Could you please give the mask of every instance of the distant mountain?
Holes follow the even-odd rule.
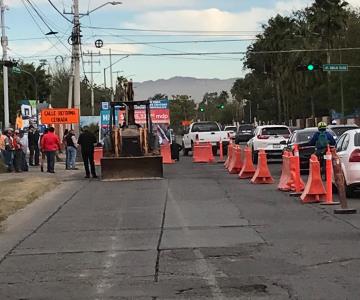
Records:
[[[134,85],[135,100],[143,100],[152,97],[156,94],[166,94],[170,99],[172,95],[190,95],[197,103],[202,101],[204,94],[208,92],[215,92],[228,91],[229,93],[236,79],[235,78],[222,80],[220,79],[200,79],[189,77],[175,77],[168,79],[162,79],[154,81],[135,82]]]

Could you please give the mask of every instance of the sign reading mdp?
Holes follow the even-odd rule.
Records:
[[[66,108],[62,109],[43,109],[41,112],[41,123],[44,124],[78,124],[79,122],[79,110],[77,109],[71,109]]]

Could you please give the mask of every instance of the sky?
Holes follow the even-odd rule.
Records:
[[[243,77],[246,71],[243,67],[243,53],[258,33],[261,32],[261,25],[266,23],[269,18],[279,13],[285,15],[312,4],[312,0],[147,0],[122,0],[122,4],[113,6],[109,4],[81,18],[82,49],[81,76],[91,79],[91,66],[89,53],[93,52],[93,78],[95,83],[110,85],[110,58],[108,54],[111,48],[113,68],[113,82],[118,74],[139,82],[149,80],[166,79],[176,76],[225,79]],[[3,0],[8,9],[5,13],[5,29],[9,40],[8,49],[8,56],[13,59],[20,59],[27,63],[39,64],[41,60],[46,60],[50,72],[54,71],[57,65],[64,64],[69,67],[71,56],[71,47],[68,42],[72,27],[68,19],[72,20],[71,10],[72,0]],[[107,0],[79,0],[80,12],[84,14],[107,2]],[[97,39],[103,40],[103,48],[97,48],[93,45]],[[360,0],[347,0],[354,7],[360,6]],[[210,55],[182,55],[186,53],[217,53]],[[57,36],[45,36],[50,30],[58,32]],[[226,55],[222,52],[241,52]],[[61,12],[59,13],[52,7],[51,3]],[[155,53],[159,56],[150,56]]]

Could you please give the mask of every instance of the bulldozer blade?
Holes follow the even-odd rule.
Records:
[[[107,181],[130,180],[155,179],[163,178],[163,171],[162,156],[145,156],[143,157],[121,157],[117,158],[109,157],[105,157],[101,159],[101,176],[102,180]]]

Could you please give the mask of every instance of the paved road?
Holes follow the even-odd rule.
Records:
[[[75,176],[56,191],[40,199],[21,212],[10,218],[5,232],[0,235],[0,299],[226,299],[359,299],[360,288],[358,272],[360,265],[360,215],[335,217],[330,209],[312,205],[301,205],[297,200],[277,191],[274,185],[255,186],[226,173],[221,164],[209,165],[199,164],[193,165],[188,157],[175,165],[167,166],[165,170],[166,179],[154,181],[108,183],[83,180]],[[280,165],[270,164],[275,177],[279,175]]]

